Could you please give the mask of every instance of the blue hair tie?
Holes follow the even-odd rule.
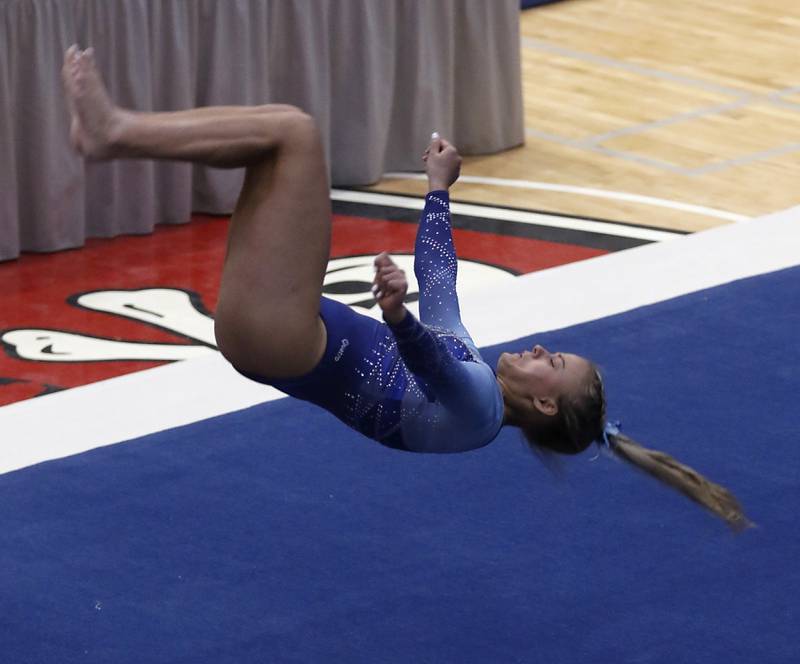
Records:
[[[614,450],[609,437],[619,435],[621,427],[621,421],[615,421],[613,422],[609,421],[605,424],[602,436],[602,444],[610,451]]]

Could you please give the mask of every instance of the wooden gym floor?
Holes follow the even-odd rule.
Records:
[[[465,159],[462,181],[453,189],[453,199],[600,218],[684,231],[700,230],[789,208],[800,203],[800,52],[797,48],[800,9],[794,0],[700,0],[660,3],[649,0],[570,0],[522,12],[521,25],[526,144],[516,150]],[[387,177],[371,190],[423,194],[423,182]],[[524,181],[512,187],[494,179]]]

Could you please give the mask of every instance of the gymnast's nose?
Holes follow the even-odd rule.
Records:
[[[533,348],[532,350],[534,358],[538,358],[542,356],[547,354],[547,350],[542,346],[538,344],[536,344]]]

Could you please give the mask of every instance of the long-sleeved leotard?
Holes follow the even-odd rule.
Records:
[[[418,229],[415,251],[415,272],[420,288],[420,322],[409,311],[398,325],[390,325],[359,314],[344,305],[323,297],[320,314],[326,326],[328,338],[325,354],[316,368],[308,375],[291,380],[268,380],[255,376],[248,377],[269,383],[291,395],[323,407],[354,429],[390,447],[420,452],[461,452],[486,445],[498,434],[503,422],[503,400],[493,371],[483,360],[461,321],[456,290],[457,261],[453,245],[447,191],[428,193]]]

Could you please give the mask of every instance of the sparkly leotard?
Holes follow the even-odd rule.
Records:
[[[249,377],[271,384],[290,395],[319,405],[359,432],[389,447],[420,452],[460,452],[484,446],[493,440],[501,428],[503,419],[503,400],[493,371],[483,360],[461,321],[456,290],[457,261],[452,241],[448,194],[444,190],[428,193],[417,233],[414,268],[420,290],[420,322],[409,311],[399,325],[389,325],[357,313],[345,305],[322,297],[320,314],[326,326],[328,338],[325,354],[313,372],[296,379],[270,381],[254,376]]]

